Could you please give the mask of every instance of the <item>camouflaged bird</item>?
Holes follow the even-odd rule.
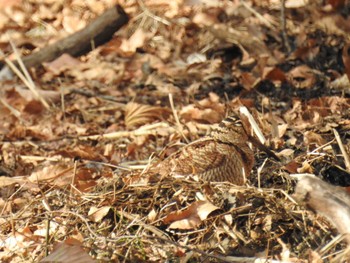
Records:
[[[235,116],[231,116],[224,119],[219,125],[212,129],[208,135],[185,146],[156,165],[151,171],[160,174],[161,176],[174,175],[194,175],[205,181],[212,182],[218,182],[227,181],[237,185],[241,185],[245,183],[245,178],[249,176],[254,163],[254,152],[249,148],[248,143],[249,138],[239,118]]]

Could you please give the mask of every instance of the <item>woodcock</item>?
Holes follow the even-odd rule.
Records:
[[[248,145],[248,136],[239,118],[235,116],[231,116],[226,118],[206,136],[191,143],[185,146],[161,162],[155,167],[150,170],[163,176],[174,175],[195,175],[204,181],[215,182],[227,181],[237,185],[241,185],[245,183],[245,178],[249,176],[254,163],[254,156],[253,152]]]

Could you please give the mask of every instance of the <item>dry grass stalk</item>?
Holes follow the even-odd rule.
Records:
[[[169,95],[169,100],[173,114],[174,118],[175,119],[178,130],[179,131],[181,135],[188,144],[189,142],[189,141],[186,136],[185,136],[183,132],[183,128],[179,120],[177,112],[174,105],[173,98],[172,94],[170,92]]]
[[[10,42],[11,46],[15,53],[16,59],[22,71],[22,72],[18,69],[12,61],[6,58],[4,58],[4,59],[6,63],[10,68],[23,82],[39,101],[43,104],[45,108],[49,110],[50,106],[45,99],[38,91],[30,75],[23,62],[17,49],[10,39]]]
[[[350,160],[348,155],[346,151],[339,135],[339,134],[336,129],[333,129],[333,133],[334,133],[336,139],[342,154],[344,158],[345,164],[346,167],[348,172],[350,172]]]

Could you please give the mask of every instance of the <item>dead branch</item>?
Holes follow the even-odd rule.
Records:
[[[38,67],[44,62],[51,61],[65,53],[69,54],[76,57],[88,53],[94,47],[100,46],[110,40],[115,32],[128,22],[128,16],[120,5],[117,5],[109,9],[83,29],[57,42],[43,48],[37,52],[22,58],[23,62],[26,67]],[[0,62],[0,68],[4,67],[4,62]]]
[[[345,192],[344,190],[339,187],[331,185],[314,176],[304,176],[299,181],[296,187],[295,194],[295,198],[301,203],[305,204],[309,208],[328,219],[334,226],[340,234],[345,235],[345,239],[350,245],[350,195]]]

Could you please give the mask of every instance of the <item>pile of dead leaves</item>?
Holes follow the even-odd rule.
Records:
[[[310,1],[285,1],[285,8],[281,8],[281,1],[221,1],[199,0],[165,1],[154,0],[102,1],[0,0],[0,33],[1,65],[24,57],[87,26],[94,19],[118,2],[130,18],[128,24],[115,33],[110,41],[79,57],[64,54],[54,60],[18,73],[0,72],[1,89],[0,104],[0,262],[72,262],[119,261],[129,262],[190,261],[264,262],[268,259],[289,262],[340,262],[346,257],[348,246],[329,220],[312,212],[295,201],[294,190],[296,181],[290,174],[315,174],[330,183],[343,187],[350,186],[348,161],[350,117],[350,66],[348,37],[349,7],[346,1],[329,1],[323,4]],[[149,163],[166,157],[181,146],[206,134],[211,124],[219,122],[230,111],[246,105],[266,138],[267,143],[282,160],[278,163],[256,150],[256,164],[246,185],[238,187],[232,184],[197,181],[193,178],[158,177],[147,173],[145,169]]]

